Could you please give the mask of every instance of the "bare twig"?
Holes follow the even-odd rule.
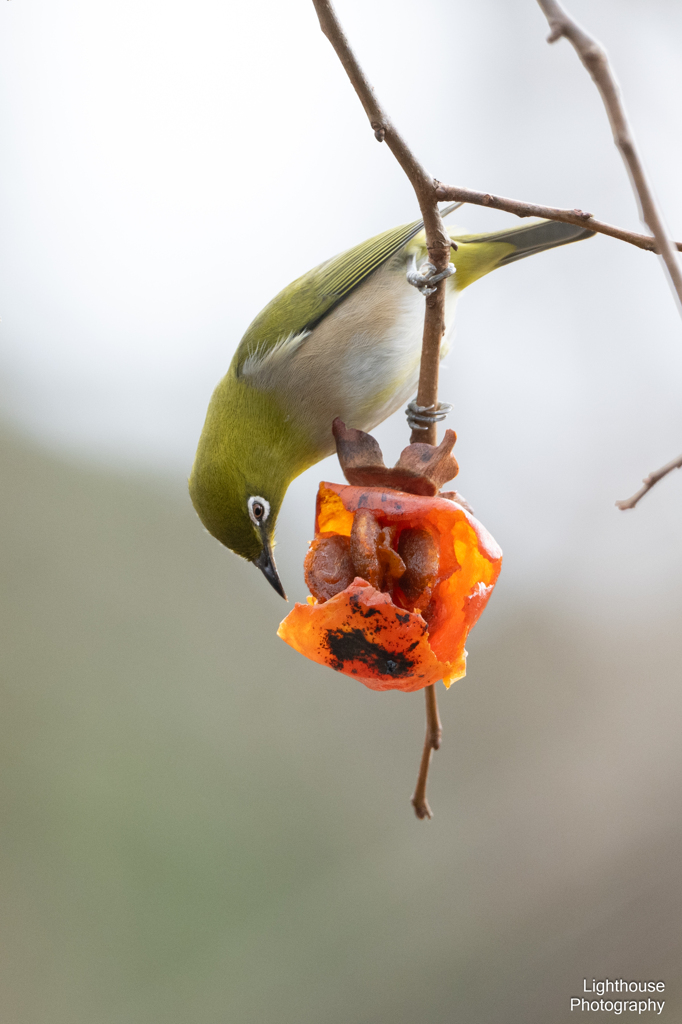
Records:
[[[447,268],[452,243],[439,213],[435,179],[424,169],[392,124],[380,105],[368,80],[358,62],[342,29],[330,0],[313,0],[322,30],[335,50],[364,108],[377,141],[386,143],[407,176],[414,189],[424,223],[429,261],[439,272]],[[444,279],[426,299],[417,405],[436,408],[437,402],[440,347],[445,327],[444,320],[445,283]],[[427,716],[427,735],[416,789],[412,801],[418,818],[432,817],[426,800],[426,784],[431,753],[441,742],[435,688],[433,684],[426,688]],[[425,429],[413,430],[411,440],[436,444],[436,423]]]
[[[421,165],[390,121],[387,115],[380,105],[370,84],[358,62],[342,29],[330,0],[313,0],[322,30],[335,50],[364,108],[377,141],[385,142],[406,174],[415,191],[425,225],[429,257],[438,270],[445,269],[449,260],[450,240],[438,211],[434,180]],[[442,285],[437,291],[445,292]]]
[[[654,236],[657,251],[661,255],[678,300],[678,309],[682,315],[682,272],[676,250],[680,247],[669,240],[642,163],[623,105],[618,84],[603,47],[570,17],[557,0],[537,0],[551,27],[548,42],[552,43],[564,36],[570,41],[600,92],[610,123],[615,143],[626,165],[632,186],[639,203],[641,216]],[[615,502],[621,510],[632,508],[645,493],[678,464],[673,463],[647,476],[643,489],[626,502]]]
[[[439,212],[434,178],[424,169],[395,128],[380,105],[370,84],[358,62],[342,29],[330,0],[313,0],[322,30],[334,48],[365,110],[376,139],[380,142],[385,142],[406,174],[415,191],[424,223],[429,260],[439,272],[448,266],[451,243]],[[444,328],[445,281],[439,283],[435,292],[427,297],[417,404],[421,406],[436,406],[437,398],[440,345]],[[412,441],[436,444],[436,425],[424,430],[413,431]]]
[[[639,202],[641,216],[655,238],[657,250],[661,254],[682,309],[682,270],[676,254],[675,246],[668,238],[639,154],[623,105],[618,84],[603,47],[570,17],[557,0],[537,0],[551,27],[548,42],[555,42],[563,36],[570,41],[600,92],[610,123],[615,143],[626,165],[633,189]]]
[[[616,506],[621,510],[626,510],[633,509],[644,495],[659,481],[666,476],[673,470],[682,468],[682,454],[679,457],[671,461],[659,469],[649,474],[643,481],[643,487],[628,499],[616,501]]]
[[[538,217],[586,227],[598,233],[604,234],[629,243],[644,250],[657,252],[657,245],[654,237],[630,231],[595,219],[591,214],[578,209],[564,209],[533,204],[457,186],[453,186],[437,183],[436,194],[440,200],[457,201],[496,209],[513,214],[521,218],[530,217]],[[673,242],[678,251],[682,251],[682,242]]]
[[[426,798],[426,788],[431,756],[432,752],[439,749],[442,736],[442,728],[438,710],[434,683],[425,688],[427,728],[425,740],[416,788],[411,801],[415,810],[417,817],[421,819],[432,817],[431,809]]]

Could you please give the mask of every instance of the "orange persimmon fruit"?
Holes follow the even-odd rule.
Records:
[[[442,678],[446,687],[466,674],[466,638],[485,606],[500,572],[502,552],[490,534],[465,508],[444,496],[429,497],[383,488],[321,483],[318,492],[314,540],[306,560],[306,579],[317,595],[304,604],[297,603],[281,624],[277,634],[303,656],[355,678],[374,690],[416,691]],[[372,583],[360,576],[359,565],[372,578]],[[374,557],[371,548],[372,537],[376,545]]]

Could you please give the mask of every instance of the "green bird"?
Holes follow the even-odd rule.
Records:
[[[418,380],[424,312],[423,292],[435,280],[427,254],[422,220],[381,233],[319,265],[281,291],[256,317],[241,340],[228,371],[212,395],[189,481],[191,500],[205,528],[223,544],[258,567],[280,595],[286,597],[273,558],[275,523],[288,486],[297,475],[336,450],[331,425],[337,415],[348,425],[369,432],[415,393]],[[446,287],[443,356],[447,353],[452,333],[455,305],[460,292],[485,274],[529,255],[591,236],[590,230],[549,220],[512,229],[479,235],[450,235],[457,245]],[[441,211],[445,216],[459,203]]]

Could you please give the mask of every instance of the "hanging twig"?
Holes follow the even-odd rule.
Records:
[[[675,469],[682,469],[682,454],[680,456],[647,476],[643,481],[643,487],[628,499],[616,501],[616,506],[621,510],[626,510],[633,509],[644,495],[659,481]]]
[[[423,168],[394,127],[380,105],[368,80],[358,62],[342,29],[330,0],[313,0],[322,30],[334,48],[364,108],[377,141],[386,143],[406,174],[414,189],[424,223],[429,261],[438,272],[445,270],[449,262],[451,242],[439,213],[435,179]],[[425,314],[417,404],[423,407],[437,407],[438,379],[441,340],[444,332],[445,281],[440,281],[425,302]],[[431,753],[440,746],[441,730],[436,701],[435,684],[425,687],[427,722],[426,738],[416,790],[412,800],[417,818],[431,818],[431,812],[426,799],[426,785]],[[413,430],[411,440],[432,444],[436,444],[436,423],[425,429]]]
[[[420,819],[431,818],[432,813],[426,797],[426,788],[432,752],[439,749],[442,735],[442,728],[439,716],[435,688],[435,683],[425,688],[426,706],[426,716],[427,720],[425,741],[419,771],[418,778],[412,802],[416,814]]]
[[[437,183],[436,194],[440,200],[457,201],[492,208],[513,214],[521,218],[530,217],[537,217],[586,227],[593,231],[627,242],[641,249],[653,252],[658,252],[655,237],[627,230],[595,219],[591,213],[587,213],[579,209],[564,209],[533,204],[457,186],[453,186]],[[682,243],[674,241],[673,245],[682,253]]]
[[[547,19],[551,30],[547,41],[552,43],[564,36],[570,41],[599,90],[611,125],[614,141],[626,165],[632,186],[639,203],[641,216],[653,234],[656,244],[656,251],[660,253],[678,300],[678,309],[682,315],[682,271],[676,250],[679,246],[669,240],[642,163],[622,102],[619,87],[603,47],[572,19],[557,0],[537,0]],[[645,480],[645,487],[630,499],[615,503],[622,510],[633,508],[642,496],[664,476],[679,465],[679,460],[674,460],[660,470],[651,473]]]

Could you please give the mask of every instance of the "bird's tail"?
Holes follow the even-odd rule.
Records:
[[[555,221],[544,220],[530,224],[492,233],[469,236],[458,236],[457,241],[481,243],[505,243],[513,245],[516,250],[500,258],[498,265],[505,265],[532,254],[593,236],[596,233],[588,228]]]
[[[456,201],[458,202],[453,202],[444,207],[439,210],[441,218],[445,218],[451,213],[465,204],[461,201]]]
[[[486,234],[468,235],[451,235],[458,245],[458,250],[454,257],[457,273],[453,279],[458,291],[490,271],[533,254],[590,237],[596,233],[588,228],[554,221],[544,220],[510,229]]]

